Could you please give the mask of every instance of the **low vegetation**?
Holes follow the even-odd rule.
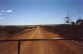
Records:
[[[0,26],[0,36],[3,34],[8,34],[12,35],[22,31],[25,29],[32,29],[32,26]]]
[[[79,19],[75,22],[74,22],[66,24],[62,24],[49,26],[43,26],[47,31],[59,34],[60,35],[62,35],[60,36],[66,39],[71,39],[78,40],[82,40],[83,38],[83,20],[81,19]]]

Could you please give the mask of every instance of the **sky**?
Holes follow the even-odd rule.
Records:
[[[64,19],[67,15],[68,16],[72,19],[70,20],[76,20],[83,17],[82,13],[83,15],[83,0],[0,0],[0,25],[29,25],[44,24],[60,24],[65,23]]]

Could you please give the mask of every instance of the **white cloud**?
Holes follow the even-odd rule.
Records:
[[[11,10],[6,10],[7,13],[12,13],[14,11],[10,9]]]
[[[3,12],[6,13],[12,13],[14,11],[11,9],[3,10],[5,9],[1,10],[2,14]]]

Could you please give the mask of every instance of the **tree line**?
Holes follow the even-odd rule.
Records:
[[[65,17],[66,21],[64,22],[66,23],[74,25],[83,25],[83,19],[78,19],[75,21],[71,21],[69,17]]]

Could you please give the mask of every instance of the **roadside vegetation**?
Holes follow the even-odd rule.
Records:
[[[69,39],[78,40],[82,40],[83,38],[83,19],[79,19],[77,20],[74,22],[75,21],[69,22],[68,20],[65,24],[61,24],[55,25],[57,24],[50,26],[43,26],[46,30],[50,32],[59,34],[59,35],[65,39]]]
[[[2,36],[6,34],[6,35],[10,34],[8,35],[13,35],[22,31],[26,29],[28,30],[32,29],[32,26],[0,26],[0,36]]]

